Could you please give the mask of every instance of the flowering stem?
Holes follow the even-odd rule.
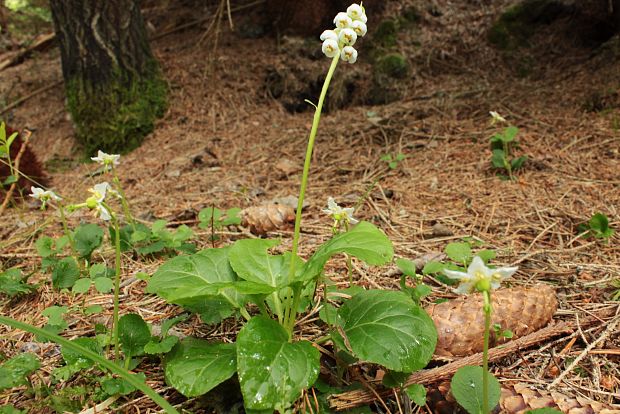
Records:
[[[509,153],[509,146],[508,142],[503,142],[504,152],[504,164],[509,176],[509,178],[512,182],[514,180],[512,172],[512,168],[509,159],[510,154]]]
[[[68,227],[68,223],[66,217],[63,204],[59,203],[58,206],[59,213],[64,232],[68,239],[69,243],[72,253],[77,260],[79,256],[78,256],[73,237]]]
[[[296,212],[294,233],[292,245],[292,255],[288,277],[289,284],[295,275],[296,260],[300,235],[301,220],[301,216],[308,179],[312,156],[314,143],[320,121],[321,113],[324,102],[330,82],[340,58],[340,54],[336,54],[333,58],[322,88],[318,103],[315,110],[312,126],[308,142],[297,207]],[[287,301],[288,318],[285,322],[289,329],[291,335],[296,316],[296,309],[291,308],[292,304],[290,298]],[[301,289],[296,289],[295,293],[296,298],[300,293]],[[298,301],[298,299],[293,299],[293,303]]]
[[[485,316],[484,338],[483,353],[483,413],[485,414],[489,413],[489,382],[488,359],[489,336],[491,321],[491,315],[492,309],[491,304],[490,291],[487,290],[483,292],[484,303],[483,308]]]
[[[116,186],[121,197],[121,202],[125,216],[127,222],[133,226],[136,224],[131,213],[130,209],[129,204],[126,197],[117,174],[116,170],[112,164],[113,180]]]
[[[120,233],[118,220],[115,214],[111,213],[115,232],[115,250],[116,254],[115,261],[115,272],[114,295],[113,324],[112,328],[113,338],[113,342],[115,349],[115,361],[119,360],[118,330],[119,308],[120,279],[121,271],[121,256]],[[111,212],[109,207],[103,203],[103,206]]]

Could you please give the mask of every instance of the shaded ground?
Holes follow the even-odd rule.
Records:
[[[620,111],[619,107],[620,75],[618,58],[603,50],[576,46],[550,29],[533,35],[529,48],[510,54],[499,51],[487,43],[487,30],[510,0],[482,6],[474,2],[413,2],[422,17],[415,27],[398,34],[398,50],[410,59],[410,72],[400,86],[405,91],[403,99],[384,106],[352,106],[323,115],[317,142],[303,225],[302,256],[308,256],[316,245],[330,237],[330,221],[320,212],[330,194],[343,204],[354,205],[377,177],[383,177],[355,214],[380,226],[391,237],[398,257],[414,258],[442,250],[447,242],[473,236],[498,252],[497,263],[521,266],[511,285],[549,284],[556,287],[561,307],[554,318],[561,320],[618,303],[609,301],[613,292],[610,282],[620,278],[620,251],[617,234],[607,243],[578,237],[576,227],[598,211],[607,214],[614,228],[620,228]],[[119,172],[134,210],[145,220],[157,218],[194,223],[195,213],[205,206],[246,207],[298,193],[299,174],[274,167],[282,158],[301,165],[312,116],[308,113],[290,114],[264,91],[264,78],[274,65],[309,66],[330,64],[310,58],[313,52],[291,57],[285,38],[278,47],[274,38],[247,39],[223,29],[215,61],[208,46],[196,47],[203,30],[193,29],[161,38],[152,45],[171,86],[170,109],[141,148],[123,157]],[[81,162],[73,147],[71,124],[65,110],[62,86],[31,99],[12,112],[11,123],[35,129],[33,149],[52,171],[52,186],[69,201],[81,201],[94,179],[87,176],[96,167]],[[60,234],[60,226],[50,225],[51,213],[30,209],[8,211],[2,225],[2,267],[21,266],[28,272],[37,269],[39,259],[34,249],[35,233]],[[559,388],[568,395],[584,395],[599,401],[619,404],[618,353],[600,353],[587,356],[579,365],[587,374],[570,373]],[[497,129],[489,125],[489,110],[498,111],[519,128],[520,153],[529,159],[516,182],[499,180],[491,169],[488,139]],[[61,80],[58,51],[51,51],[0,73],[0,94],[9,102],[39,87]],[[121,312],[140,312],[149,323],[163,319],[175,311],[158,298],[143,295],[144,283],[131,277],[138,271],[153,272],[162,261],[126,259]],[[549,356],[560,351],[568,341],[559,341],[543,351],[530,350],[495,365],[497,377],[543,387],[554,379]],[[3,312],[35,324],[45,323],[39,311],[53,304],[71,304],[74,299],[43,284],[37,295],[5,306]],[[397,290],[399,279],[392,269],[362,269],[357,276],[363,285]],[[181,328],[188,335],[226,337],[235,328],[229,323],[209,328],[192,319]],[[568,353],[555,358],[561,369],[606,328],[602,326],[584,333]],[[0,347],[11,356],[29,336],[11,332],[9,341],[0,336]],[[65,337],[90,334],[93,323],[76,317]],[[148,412],[152,404],[143,398],[125,403],[122,412]],[[407,157],[397,169],[389,170],[380,156],[402,152]],[[338,71],[356,70],[370,76],[362,41],[358,67],[339,66]],[[112,309],[111,295],[89,295],[88,304],[104,304],[108,318]],[[434,223],[447,225],[453,236],[429,238]],[[346,285],[343,268],[331,267],[327,274]],[[5,397],[19,406],[28,406],[27,398],[17,392]],[[602,348],[617,351],[620,342],[616,331]],[[149,384],[164,389],[161,372],[156,369]],[[447,287],[434,283],[434,296],[452,296]],[[283,237],[283,246],[290,245],[292,231],[273,233]],[[208,233],[197,229],[198,243],[207,246]],[[58,356],[45,360],[48,370],[60,361]],[[391,5],[385,16],[400,14],[399,6]],[[236,232],[225,237],[223,243],[243,235]],[[77,215],[71,219],[76,223],[89,217]],[[238,27],[248,17],[234,17]],[[48,277],[35,272],[31,281]],[[191,162],[199,154],[203,162]]]

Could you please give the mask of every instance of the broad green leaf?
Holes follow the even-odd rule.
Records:
[[[312,346],[310,342],[304,341],[290,343],[285,329],[275,321],[261,316],[251,318],[240,331],[237,337],[237,369],[245,406],[249,410],[267,410],[285,412],[300,395],[303,389],[310,387],[317,378],[320,366],[320,355],[317,349]]]
[[[354,355],[365,361],[380,364],[391,370],[402,372],[412,372],[425,367],[430,360],[434,351],[437,340],[437,333],[433,322],[423,309],[416,305],[411,298],[402,292],[375,290],[370,290],[358,294],[343,304],[339,311],[343,329]]]
[[[80,275],[80,272],[77,263],[73,257],[66,257],[61,260],[56,264],[52,273],[52,282],[54,287],[59,289],[66,288],[71,288],[78,279]]]
[[[46,236],[42,236],[35,242],[35,246],[38,254],[42,257],[45,258],[57,253],[54,247],[54,239]]]
[[[72,292],[78,294],[83,294],[89,291],[92,281],[90,278],[81,278],[76,281],[72,288]]]
[[[103,307],[100,305],[93,305],[86,307],[84,310],[84,314],[87,315],[91,315],[95,314],[100,313],[103,311]]]
[[[457,370],[451,381],[451,392],[461,406],[470,414],[483,414],[483,371],[482,367],[476,366],[466,366]],[[497,379],[489,372],[489,402],[488,406],[491,411],[497,406],[500,398],[500,385]]]
[[[409,378],[410,374],[405,372],[400,372],[388,370],[383,377],[382,382],[384,386],[389,388],[402,387],[405,381]]]
[[[64,321],[63,317],[68,311],[68,307],[64,306],[50,306],[41,312],[42,315],[48,318],[48,323],[51,325],[61,325]]]
[[[106,293],[110,292],[113,288],[113,280],[107,277],[98,277],[94,279],[94,285],[97,291],[101,293]]]
[[[135,356],[139,356],[144,354],[144,346],[151,340],[151,334],[148,326],[139,314],[126,314],[121,317],[118,323],[118,329],[119,339],[123,352],[127,358]]]
[[[17,177],[13,175],[9,175],[4,181],[3,184],[6,186],[11,184],[17,182]]]
[[[236,225],[240,225],[241,223],[241,219],[239,216],[240,211],[241,213],[241,208],[231,208],[227,210],[226,211],[226,217],[223,219],[221,221],[222,226]]]
[[[236,372],[236,355],[235,344],[217,343],[209,343],[203,340],[192,338],[186,338],[174,347],[172,351],[165,357],[165,377],[167,382],[181,393],[187,397],[196,397],[204,394],[229,378]]]
[[[12,405],[3,405],[1,406],[0,407],[0,414],[26,414],[27,412],[28,411],[23,411],[16,408]]]
[[[189,315],[187,314],[182,314],[177,316],[163,321],[161,327],[161,336],[163,337],[167,336],[170,329],[177,324],[184,321],[188,319]]]
[[[503,135],[503,141],[506,142],[510,142],[514,141],[515,138],[519,131],[517,127],[512,126],[505,128]]]
[[[174,346],[179,341],[178,337],[174,336],[168,336],[160,341],[158,337],[153,337],[144,347],[144,352],[147,354],[165,354],[171,351]]]
[[[104,392],[108,395],[126,395],[133,392],[137,389],[125,380],[121,378],[105,378],[100,382]],[[147,381],[144,373],[137,373],[135,377],[143,382]]]
[[[216,229],[220,227],[221,210],[217,208],[208,207],[201,210],[198,215],[199,222],[199,227],[203,229],[210,227],[212,222]]]
[[[38,358],[34,353],[21,353],[0,365],[0,390],[4,390],[10,388],[22,385],[27,385],[28,382],[26,377],[31,374],[41,366]]]
[[[414,263],[410,260],[401,258],[397,258],[395,262],[397,266],[401,271],[404,275],[415,277],[416,275],[416,267]]]
[[[236,273],[241,279],[258,284],[262,284],[273,287],[283,287],[287,285],[288,274],[290,262],[284,255],[270,255],[268,252],[269,249],[279,244],[279,241],[266,239],[242,239],[235,242],[231,248],[229,258],[230,264]]]
[[[505,168],[505,159],[506,159],[504,151],[500,149],[494,149],[492,152],[491,162],[494,167],[497,168]]]
[[[430,261],[425,264],[421,274],[425,275],[437,273],[442,272],[445,268],[446,267],[443,263],[435,261]]]
[[[496,253],[494,250],[486,249],[485,250],[481,250],[476,253],[476,256],[478,256],[482,259],[485,264],[496,257]]]
[[[532,410],[528,410],[525,414],[562,414],[562,411],[556,410],[558,409],[551,408],[545,407],[547,408],[540,408]]]
[[[448,244],[445,248],[445,252],[448,257],[452,260],[460,264],[465,264],[470,262],[472,258],[472,252],[470,244],[466,242],[453,242]]]
[[[36,289],[36,287],[25,282],[27,278],[23,277],[20,269],[16,268],[12,268],[0,273],[0,293],[8,295],[10,297],[14,297],[23,294],[27,294]]]
[[[331,239],[322,245],[306,263],[300,280],[310,280],[320,275],[326,262],[332,256],[339,253],[346,253],[359,259],[371,265],[381,265],[391,262],[393,255],[393,248],[391,242],[384,233],[372,224],[368,222],[361,222],[350,231],[336,235]]]
[[[601,213],[597,213],[592,216],[589,222],[590,228],[595,237],[602,238],[607,238],[613,235],[614,230],[609,227],[609,222],[607,216]]]
[[[527,162],[527,157],[525,156],[520,156],[522,157],[515,158],[511,160],[511,167],[513,171],[515,171],[521,168],[523,168],[522,167],[526,160]]]
[[[426,403],[426,389],[420,384],[413,384],[405,388],[405,391],[410,399],[417,405],[423,407]]]
[[[75,230],[74,237],[75,248],[82,258],[89,259],[94,250],[101,246],[104,235],[104,230],[96,224],[89,223],[91,224],[82,224]]]
[[[107,274],[107,267],[102,263],[96,263],[98,264],[93,264],[89,269],[89,275],[91,278],[95,278],[99,276],[106,276]]]
[[[54,370],[54,376],[58,379],[68,380],[72,375],[79,371],[93,367],[95,363],[81,354],[71,349],[65,347],[61,347],[61,353],[66,365]],[[95,338],[87,337],[81,337],[71,341],[87,349],[100,355],[102,354],[102,349],[98,342]]]

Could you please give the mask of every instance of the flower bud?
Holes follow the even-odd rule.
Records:
[[[356,50],[351,46],[345,46],[342,50],[341,55],[341,59],[344,61],[351,63],[351,64],[356,62],[358,54]]]
[[[336,40],[332,39],[327,39],[323,42],[322,49],[323,52],[326,56],[331,58],[335,56],[340,52],[339,48],[338,43]]]
[[[355,3],[350,5],[347,9],[347,15],[353,20],[360,20],[363,15],[365,14],[363,9],[361,5]]]
[[[320,39],[322,41],[324,41],[328,39],[338,40],[338,34],[333,30],[326,30],[321,34]]]
[[[357,35],[355,31],[353,29],[349,28],[344,28],[340,33],[338,38],[340,43],[346,46],[350,46],[354,45],[357,39]]]
[[[333,23],[335,24],[337,28],[345,28],[349,27],[352,23],[352,19],[344,12],[339,12],[334,19]]]
[[[367,27],[365,23],[360,20],[355,20],[354,22],[353,20],[351,27],[359,37],[363,37],[367,32]]]

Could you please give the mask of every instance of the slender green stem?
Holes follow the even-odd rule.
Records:
[[[4,316],[0,316],[0,323],[10,326],[14,328],[23,330],[52,341],[85,357],[93,361],[102,367],[118,375],[130,384],[144,393],[169,414],[178,414],[177,410],[161,396],[151,388],[132,374],[115,363],[104,358],[96,353],[73,342],[54,334],[37,327]]]
[[[484,334],[483,357],[483,410],[484,414],[489,414],[489,382],[488,359],[489,337],[491,321],[491,315],[492,311],[490,293],[489,291],[483,291],[484,303],[485,323]]]
[[[508,142],[503,142],[504,152],[504,161],[505,169],[507,170],[509,177],[511,181],[514,180],[512,172],[512,169],[511,164],[509,158],[510,157],[509,150],[509,146]]]
[[[320,121],[321,113],[322,109],[330,82],[339,61],[340,57],[338,53],[333,59],[323,85],[317,106],[314,113],[313,122],[308,141],[298,201],[296,212],[294,233],[292,245],[292,257],[288,277],[289,284],[295,275],[296,260],[294,259],[297,257],[301,225],[301,217],[304,199],[307,186],[310,167],[311,163],[314,144]],[[286,305],[289,315],[288,321],[286,321],[287,325],[291,325],[291,318],[293,324],[296,317],[296,310],[291,308],[291,301],[289,300]],[[289,335],[292,331],[292,328],[289,328]]]
[[[77,260],[78,256],[73,237],[68,227],[68,223],[64,209],[64,205],[59,203],[58,206],[59,213],[64,232],[68,239],[69,243],[73,255]]]
[[[116,254],[115,261],[115,271],[114,294],[113,324],[112,330],[113,336],[113,342],[115,349],[115,361],[119,360],[118,326],[119,314],[119,303],[120,287],[121,265],[120,230],[118,220],[115,214],[111,212],[115,233],[115,250]],[[104,204],[104,207],[111,211],[108,206]]]
[[[129,203],[126,197],[119,179],[115,168],[112,165],[113,180],[121,197],[121,202],[125,216],[127,222],[133,226],[136,224],[131,213]]]

